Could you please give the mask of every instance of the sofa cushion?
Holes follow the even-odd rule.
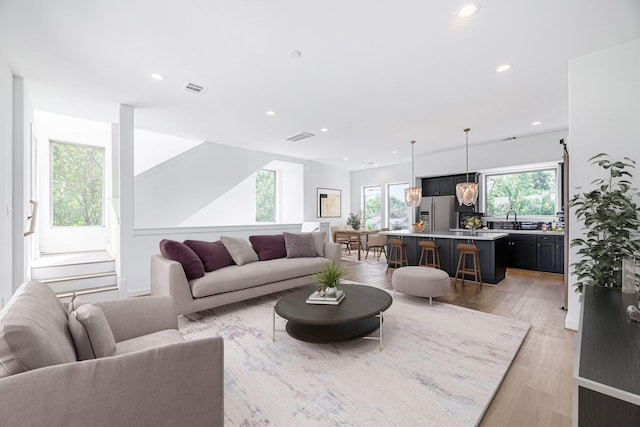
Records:
[[[203,264],[205,272],[215,271],[216,270],[234,264],[233,260],[227,249],[221,241],[210,242],[195,240],[185,240],[183,243],[193,250],[201,260]]]
[[[67,325],[67,314],[65,309],[49,286],[38,281],[32,281],[21,285],[7,304],[0,312],[0,378],[37,368],[76,361],[76,352]]]
[[[258,256],[261,261],[286,257],[287,255],[284,236],[280,234],[278,235],[262,235],[250,236],[249,240]]]
[[[326,232],[312,232],[312,234],[316,256],[320,257],[324,257],[325,255],[324,249],[326,238]]]
[[[179,262],[183,267],[187,280],[192,280],[203,276],[205,272],[202,261],[194,251],[186,245],[177,241],[167,239],[163,239],[160,243],[160,250],[162,255],[166,258]]]
[[[312,257],[316,257],[316,253],[312,233],[289,233],[285,232],[284,235],[285,245],[287,254],[287,258]]]
[[[259,261],[258,256],[251,246],[248,240],[241,238],[237,238],[225,236],[221,236],[220,239],[230,254],[236,265],[242,265],[254,262]]]
[[[69,314],[69,327],[75,346],[77,354],[79,360],[85,360],[111,356],[115,354],[116,348],[116,344],[114,336],[103,311],[98,305],[92,304],[85,304],[80,306]]]
[[[192,293],[195,298],[204,297],[217,294],[239,290],[276,282],[314,274],[320,271],[324,265],[332,263],[330,259],[318,257],[309,257],[307,258],[282,258],[258,262],[240,266],[236,265],[208,273],[203,277],[189,282],[191,287]]]

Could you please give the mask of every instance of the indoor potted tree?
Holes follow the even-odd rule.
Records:
[[[640,220],[640,210],[632,198],[638,195],[631,182],[632,174],[626,169],[635,167],[635,162],[627,157],[620,161],[613,160],[607,153],[601,153],[589,159],[591,164],[599,166],[609,175],[605,178],[597,179],[592,182],[596,189],[574,195],[569,203],[575,210],[576,219],[583,222],[583,229],[587,231],[585,236],[571,240],[570,247],[577,247],[580,260],[572,264],[574,268],[573,274],[577,276],[576,292],[582,292],[583,285],[590,285],[610,287],[622,287],[622,260],[627,257],[633,257],[636,252],[640,250],[639,232]]]

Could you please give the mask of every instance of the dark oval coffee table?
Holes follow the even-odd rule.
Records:
[[[389,308],[393,302],[389,293],[378,288],[362,285],[341,285],[345,293],[345,299],[338,305],[321,305],[307,304],[306,300],[315,289],[313,284],[285,296],[277,302],[274,308],[274,340],[275,338],[275,313],[287,320],[286,330],[290,336],[305,342],[318,343],[325,343],[349,340],[366,336],[380,328],[379,340],[382,347],[382,312]]]

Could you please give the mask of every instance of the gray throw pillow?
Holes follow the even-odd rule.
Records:
[[[80,306],[69,314],[69,327],[76,349],[78,360],[85,360],[111,356],[115,354],[116,346],[114,336],[102,309],[98,305],[92,304],[85,304]]]
[[[290,233],[284,232],[285,245],[287,254],[287,258],[310,257],[316,257],[316,253],[314,245],[313,233]]]
[[[314,243],[314,247],[316,255],[316,256],[320,257],[324,257],[325,255],[324,250],[324,246],[326,238],[326,233],[324,232],[312,232],[312,236]]]
[[[240,238],[221,236],[220,239],[236,264],[241,265],[259,261],[259,257],[254,250],[248,240]]]

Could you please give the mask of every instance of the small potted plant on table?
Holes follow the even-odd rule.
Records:
[[[323,292],[328,295],[335,295],[341,280],[345,275],[346,273],[343,269],[332,262],[332,263],[326,265],[316,274],[315,279],[318,283],[317,290]]]

